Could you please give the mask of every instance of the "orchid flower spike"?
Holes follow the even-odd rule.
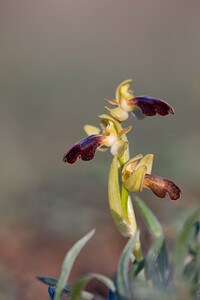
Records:
[[[124,129],[123,130],[121,126],[117,120],[108,115],[104,114],[99,116],[101,119],[101,126],[102,130],[94,126],[87,125],[83,128],[88,135],[88,137],[78,142],[68,149],[63,158],[63,162],[67,162],[71,164],[75,163],[79,156],[83,160],[88,161],[94,158],[96,150],[105,151],[109,146],[111,149],[111,154],[119,158],[122,156],[128,145],[128,142],[123,140],[122,137],[131,130],[132,127],[130,126]]]
[[[122,122],[128,119],[128,112],[134,112],[136,116],[139,109],[140,114],[141,113],[146,116],[153,116],[157,114],[164,116],[170,114],[168,113],[174,114],[174,109],[166,102],[160,99],[153,98],[148,96],[142,96],[134,97],[133,91],[129,89],[130,85],[132,84],[132,80],[131,79],[124,81],[117,87],[115,96],[115,100],[104,99],[111,104],[118,106],[113,109],[106,107],[105,108],[109,111],[111,115],[119,121]]]
[[[181,195],[181,191],[178,186],[173,183],[173,182],[168,180],[151,174],[152,167],[153,161],[153,154],[148,154],[144,157],[140,154],[135,157],[127,161],[122,170],[122,181],[127,190],[134,192],[142,192],[143,188],[150,189],[157,197],[164,198],[166,195],[168,193],[171,200],[178,200]],[[139,159],[141,161],[138,163]]]

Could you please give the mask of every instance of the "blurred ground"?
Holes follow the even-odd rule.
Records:
[[[96,236],[82,255],[73,273],[71,280],[80,272],[93,271],[101,272],[111,276],[116,268],[119,254],[125,242],[115,229],[108,209],[107,190],[107,179],[111,157],[108,153],[97,153],[95,160],[88,163],[80,161],[72,167],[61,162],[63,154],[69,146],[85,136],[82,128],[86,123],[98,125],[97,115],[104,112],[104,98],[112,98],[116,87],[121,81],[130,78],[134,79],[134,90],[136,95],[146,94],[166,100],[175,108],[175,115],[164,118],[156,117],[138,121],[130,118],[128,123],[133,125],[134,134],[129,136],[132,155],[140,153],[155,153],[153,173],[174,180],[183,190],[183,197],[176,204],[168,199],[157,199],[146,190],[142,196],[158,216],[166,230],[170,230],[172,222],[182,212],[199,202],[200,189],[199,182],[200,162],[199,158],[200,64],[199,58],[200,48],[199,30],[200,26],[199,11],[200,1],[184,1],[136,0],[132,1],[106,0],[96,1],[86,0],[64,1],[42,0],[28,1],[0,0],[1,69],[0,92],[1,109],[0,114],[0,245],[0,280],[1,299],[48,299],[46,287],[35,280],[35,276],[58,276],[63,258],[66,252],[74,242],[93,227],[97,227]]]

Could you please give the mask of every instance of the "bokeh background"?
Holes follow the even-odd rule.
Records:
[[[88,162],[79,161],[74,165],[67,165],[61,162],[64,152],[75,142],[85,137],[82,127],[86,124],[99,125],[98,115],[104,112],[104,98],[113,98],[116,86],[122,81],[129,78],[133,78],[135,95],[148,95],[167,100],[175,108],[175,115],[150,117],[142,121],[138,121],[130,117],[127,124],[133,124],[133,131],[129,136],[132,155],[151,153],[155,154],[153,173],[171,179],[183,189],[183,197],[177,202],[171,202],[168,197],[164,199],[157,199],[148,191],[143,192],[142,197],[157,215],[168,235],[173,236],[174,231],[182,222],[176,223],[180,216],[194,207],[199,202],[200,190],[199,177],[200,163],[199,157],[200,141],[199,131],[200,91],[200,37],[200,1],[128,0],[95,0],[27,0],[0,0],[1,65],[0,154],[0,299],[49,299],[46,287],[36,280],[36,276],[49,276],[57,278],[60,272],[61,264],[65,254],[75,241],[92,228],[96,226],[96,235],[83,251],[72,272],[71,282],[79,275],[89,271],[101,272],[110,276],[114,275],[120,253],[126,241],[122,238],[115,228],[108,208],[107,185],[109,166],[112,158],[109,152],[96,154],[95,160]],[[144,227],[142,234],[144,247],[148,248],[150,241],[148,231],[138,216],[140,227]],[[105,293],[102,287],[92,283],[90,288],[101,294]]]

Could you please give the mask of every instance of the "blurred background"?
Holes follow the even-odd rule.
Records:
[[[115,228],[109,210],[107,192],[107,182],[110,162],[112,158],[109,152],[96,154],[95,159],[89,162],[78,161],[75,165],[67,165],[62,162],[63,153],[75,142],[85,137],[83,130],[85,124],[99,125],[98,115],[104,112],[105,98],[113,98],[116,86],[125,79],[132,78],[135,95],[147,95],[163,99],[170,103],[175,109],[175,114],[165,117],[155,116],[139,121],[130,116],[127,124],[133,125],[133,133],[129,134],[131,155],[151,153],[155,154],[153,173],[172,180],[183,189],[183,195],[180,201],[172,202],[169,198],[159,199],[146,190],[141,196],[157,215],[169,237],[173,237],[174,229],[181,227],[181,215],[198,205],[200,193],[199,175],[200,163],[199,157],[200,141],[199,133],[200,125],[199,117],[200,105],[200,41],[199,37],[200,23],[200,1],[185,1],[135,0],[131,1],[113,0],[108,1],[76,0],[71,1],[65,0],[0,0],[1,68],[0,93],[1,108],[0,115],[0,299],[49,299],[46,287],[36,280],[36,276],[59,277],[62,262],[65,254],[78,239],[92,228],[96,227],[96,234],[83,251],[75,265],[70,279],[70,283],[79,275],[89,271],[96,271],[112,277],[115,273],[119,256],[126,240],[122,238]],[[144,227],[142,234],[144,248],[148,250],[150,239],[148,231],[137,214],[140,227]],[[104,294],[102,287],[93,283],[90,288]]]

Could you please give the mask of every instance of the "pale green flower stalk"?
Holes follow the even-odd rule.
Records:
[[[128,192],[142,192],[143,188],[150,189],[157,197],[164,198],[168,192],[170,200],[179,200],[182,191],[171,181],[151,174],[153,159],[153,154],[148,154],[144,156],[140,154],[130,159],[129,152],[129,143],[126,135],[133,127],[122,128],[123,123],[128,117],[130,112],[137,117],[152,116],[156,114],[163,116],[174,113],[173,108],[167,103],[162,100],[145,96],[134,97],[133,93],[129,88],[133,80],[126,80],[119,85],[116,90],[115,100],[106,100],[111,104],[117,106],[115,109],[106,108],[110,113],[110,115],[104,114],[100,115],[101,123],[101,129],[87,124],[84,129],[88,137],[78,142],[68,149],[63,158],[63,161],[72,164],[76,162],[79,157],[85,161],[93,159],[95,155],[95,150],[104,151],[109,147],[111,152],[114,157],[111,166],[109,175],[108,186],[109,203],[112,216],[116,226],[120,232],[125,237],[131,237],[135,235],[137,231],[137,224],[131,198]],[[142,260],[142,253],[139,236],[134,249],[134,255],[137,261]]]

